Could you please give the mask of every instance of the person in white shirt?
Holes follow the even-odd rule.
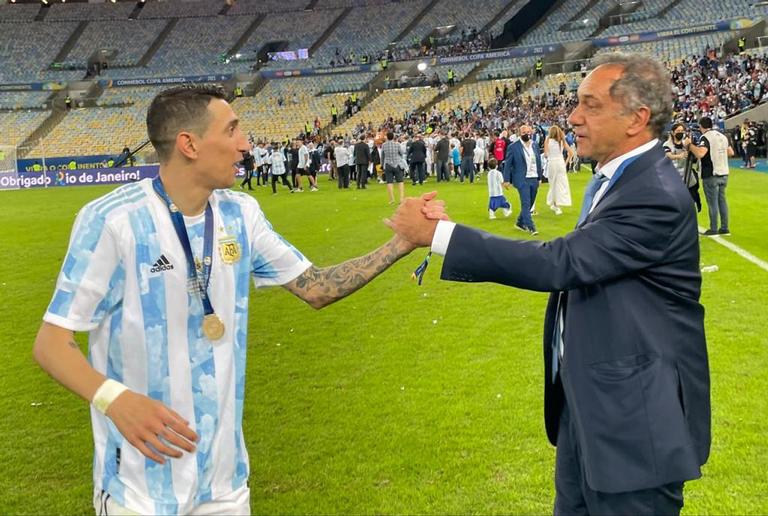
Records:
[[[728,159],[734,155],[734,151],[725,135],[714,129],[712,119],[706,116],[699,119],[702,135],[698,146],[690,143],[688,149],[700,160],[701,174],[708,209],[709,221],[709,228],[704,232],[704,236],[730,235],[729,222],[729,213],[726,198],[726,190],[729,173],[729,164]]]
[[[350,170],[349,166],[350,158],[350,154],[344,145],[343,140],[339,138],[334,149],[334,156],[337,164],[338,176],[338,189],[348,189],[350,181]]]
[[[501,207],[504,217],[509,217],[512,212],[510,205],[503,193],[503,177],[501,172],[497,169],[498,163],[495,158],[488,159],[488,171],[487,180],[489,195],[489,203],[488,205],[489,219],[496,219],[495,211]]]
[[[561,207],[571,206],[571,196],[570,187],[567,175],[567,168],[570,162],[573,158],[573,151],[570,146],[566,143],[562,129],[556,125],[552,125],[548,131],[548,135],[544,143],[544,148],[547,160],[547,164],[549,187],[546,202],[556,215],[561,215],[562,211]],[[567,152],[567,159],[564,159],[563,152]]]
[[[309,168],[309,164],[310,157],[309,150],[304,140],[298,140],[296,145],[299,145],[298,154],[298,164],[296,177],[297,187],[298,191],[302,189],[302,176],[307,176],[310,183],[310,191],[318,191],[315,178],[310,173]]]
[[[248,150],[248,142],[222,88],[202,87],[176,87],[156,95],[147,113],[148,135],[160,159],[160,176],[121,187],[87,204],[78,214],[57,284],[34,345],[34,357],[43,369],[66,388],[92,403],[94,507],[98,514],[249,514],[248,460],[242,428],[250,280],[258,287],[281,286],[317,309],[355,292],[413,248],[397,235],[371,254],[319,269],[274,231],[254,197],[232,190],[241,153]],[[87,360],[73,338],[74,331],[90,331]]]
[[[488,138],[484,135],[478,135],[476,139],[476,146],[474,152],[474,160],[476,172],[479,174],[488,168]]]
[[[285,157],[283,150],[277,146],[268,159],[271,166],[272,181],[271,182],[273,195],[277,194],[276,186],[278,179],[282,180],[282,184],[288,188],[290,193],[295,192],[286,176]]]

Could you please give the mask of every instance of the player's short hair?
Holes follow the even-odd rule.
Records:
[[[210,121],[208,106],[213,98],[227,100],[227,96],[222,88],[215,86],[187,86],[176,87],[162,91],[153,99],[148,109],[146,121],[149,138],[156,151],[160,162],[166,162],[170,159],[178,132],[187,131],[200,135],[205,132]]]

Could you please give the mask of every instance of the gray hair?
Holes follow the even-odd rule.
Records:
[[[595,66],[605,65],[622,67],[622,75],[612,85],[609,91],[612,98],[617,101],[621,102],[624,108],[624,114],[632,113],[642,107],[647,107],[650,111],[649,126],[654,136],[658,138],[662,135],[667,124],[673,119],[673,103],[671,87],[671,78],[663,65],[652,58],[641,55],[616,52],[604,54],[594,60]]]

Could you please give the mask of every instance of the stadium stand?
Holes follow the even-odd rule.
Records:
[[[0,22],[31,21],[33,21],[39,11],[40,6],[36,4],[24,4],[18,5],[4,4],[0,4]]]
[[[18,145],[24,141],[26,137],[30,134],[50,115],[50,111],[15,111],[11,112],[0,112],[0,145]]]
[[[496,18],[490,32],[496,33],[531,0],[480,0],[468,8],[460,0],[239,0],[228,9],[222,1],[147,1],[136,20],[127,19],[137,6],[132,2],[51,4],[43,21],[32,21],[43,9],[38,5],[0,5],[0,55],[8,65],[0,68],[0,83],[82,80],[87,59],[101,48],[117,51],[103,77],[109,79],[243,73],[251,73],[257,53],[268,43],[280,42],[286,51],[317,46],[310,60],[266,63],[266,69],[292,69],[341,63],[353,53],[352,64],[358,64],[363,53],[375,61],[388,48],[404,48],[429,35],[438,26],[455,25],[452,34],[484,28]],[[442,100],[430,111],[454,117],[458,105],[463,113],[523,106],[500,101],[496,88],[513,90],[516,77],[524,83],[523,98],[532,97],[534,109],[546,108],[548,118],[561,120],[559,88],[564,82],[568,98],[582,78],[579,73],[547,75],[540,81],[530,80],[536,57],[486,61],[465,81],[479,63],[430,66],[416,83],[431,84],[435,73],[443,84],[451,68],[458,84],[440,96],[446,86],[391,89],[368,99],[369,82],[377,77],[376,87],[382,87],[385,76],[398,77],[409,64],[393,67],[391,74],[357,73],[261,80],[256,97],[243,97],[234,101],[245,127],[259,139],[280,140],[303,132],[304,124],[319,119],[323,127],[329,124],[331,103],[337,107],[342,122],[331,131],[342,134],[368,123],[406,115],[438,98]],[[709,49],[719,51],[737,36],[737,31],[702,34],[597,50],[596,55],[616,50],[646,53],[664,60],[676,76],[677,112],[688,119],[709,108],[725,117],[763,102],[767,84],[764,58],[724,57],[715,62],[699,60]],[[593,33],[598,37],[672,28],[736,16],[765,17],[768,7],[748,0],[643,0],[637,10],[610,20],[611,25],[599,33],[597,22],[616,4],[590,0],[560,2],[517,43],[524,46],[579,40]],[[124,145],[135,146],[144,139],[144,110],[158,88],[109,88],[88,108],[71,110],[36,149],[37,153],[117,153]],[[51,111],[39,111],[52,92],[0,92],[0,119],[5,130],[12,127],[19,142],[46,119]],[[364,100],[362,111],[346,118],[345,103],[353,90]],[[136,66],[152,46],[158,46],[145,66]],[[222,58],[235,47],[242,57],[227,62]],[[50,67],[55,59],[63,60],[64,69]],[[167,38],[157,39],[167,29]]]
[[[746,0],[682,0],[661,17],[648,16],[645,20],[611,26],[599,34],[599,37],[604,37],[648,31],[664,30],[741,16],[750,17],[764,17],[768,12],[768,5],[759,5],[762,3]]]
[[[55,80],[72,80],[82,78],[84,74],[80,71],[64,71],[54,73],[48,69],[59,51],[78,25],[76,22],[17,22],[0,24],[0,48],[3,54],[3,66],[0,66],[0,83],[10,83]],[[29,38],[30,34],[34,34],[35,38]]]
[[[286,41],[288,45],[287,50],[296,50],[302,48],[310,48],[329,27],[342,11],[341,9],[324,9],[315,11],[300,11],[294,12],[287,16],[283,13],[272,13],[268,14],[246,41],[241,50],[242,55],[254,59],[264,44],[273,41]],[[252,60],[244,62],[234,62],[233,67],[240,72],[247,72],[254,64]],[[288,61],[268,63],[268,68],[296,68],[296,63]],[[306,66],[306,61],[300,61],[301,68]],[[302,31],[296,31],[294,27],[302,27]]]
[[[450,35],[454,37],[458,35],[463,31],[469,31],[473,29],[480,31],[493,19],[498,12],[508,4],[509,0],[478,0],[472,3],[471,8],[467,8],[466,2],[462,0],[446,0],[436,4],[402,39],[409,44],[414,39],[420,41],[424,39],[437,27],[452,25],[455,26]]]
[[[354,91],[370,80],[373,74],[363,74],[362,76],[346,75],[344,79],[340,77],[302,77],[269,81],[257,97],[245,97],[234,100],[233,107],[241,118],[243,127],[258,140],[281,141],[287,137],[293,138],[303,131],[306,122],[313,124],[318,117],[323,127],[330,122],[331,105],[335,105],[341,117],[344,110],[344,104],[349,95],[345,93],[319,94],[341,85],[348,91]],[[358,93],[360,101],[366,96],[365,91]]]
[[[341,58],[353,55],[352,63],[358,64],[360,55],[369,55],[372,61],[377,59],[382,52],[417,15],[426,7],[428,0],[414,0],[409,2],[387,4],[386,6],[374,5],[351,8],[344,18],[310,59],[302,63],[300,67],[313,66],[329,66],[332,61],[335,65]],[[295,65],[290,67],[299,67]]]
[[[719,50],[723,43],[734,36],[730,32],[720,32],[682,38],[676,38],[616,47],[610,47],[598,50],[595,54],[596,56],[606,53],[620,51],[638,53],[655,57],[672,66],[679,64],[685,58],[691,56],[698,56],[706,54],[709,49]]]
[[[180,18],[168,35],[166,40],[150,61],[147,67],[110,69],[107,75],[111,78],[154,77],[181,75],[200,75],[216,73],[232,73],[234,69],[220,59],[221,54],[231,48],[254,20],[253,16],[223,17],[194,17]]]
[[[206,0],[186,0],[181,3],[182,7],[180,9],[180,3],[169,1],[163,2],[147,2],[142,9],[138,18],[169,18],[192,17],[212,17],[216,15],[221,11],[223,6],[222,2]]]
[[[117,52],[116,56],[111,62],[111,66],[131,66],[136,65],[152,44],[166,23],[162,20],[150,19],[148,20],[109,20],[89,23],[64,61],[65,66],[78,66],[85,67],[90,56],[102,49],[113,50]]]
[[[590,0],[572,0],[561,4],[535,27],[521,38],[518,44],[524,46],[541,45],[547,43],[557,43],[584,39],[597,30],[600,18],[616,5],[612,2],[590,2]],[[589,5],[588,10],[579,16],[578,21],[572,18]]]
[[[141,143],[147,139],[146,130],[146,110],[153,97],[161,89],[149,87],[139,88],[118,88],[107,90],[99,100],[102,105],[123,103],[128,105],[117,107],[99,107],[71,110],[44,140],[38,142],[28,155],[29,157],[52,156],[63,156],[87,154],[118,154],[125,145],[132,147]]]
[[[79,3],[55,3],[51,2],[48,12],[44,20],[49,21],[117,20],[126,20],[133,10],[136,5],[128,2],[122,3],[112,3],[108,2],[104,3],[85,4]]]
[[[20,91],[14,91],[10,92],[0,92],[0,109],[13,110],[38,109],[44,107],[51,93],[47,91],[36,92]]]
[[[413,111],[429,102],[437,95],[438,91],[431,87],[425,87],[403,88],[386,90],[368,104],[366,108],[348,119],[344,123],[333,129],[333,134],[342,135],[351,133],[353,128],[360,123],[366,124],[370,123],[379,124],[391,116],[398,118],[405,115],[405,111]]]
[[[525,58],[505,59],[492,61],[483,71],[483,77],[495,79],[500,78],[522,77],[528,74],[533,68],[536,61],[536,57],[523,57]]]
[[[239,0],[225,13],[229,15],[257,14],[262,13],[283,13],[287,11],[298,11],[305,8],[309,4],[310,0]]]

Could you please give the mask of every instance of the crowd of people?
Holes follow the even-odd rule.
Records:
[[[492,35],[485,31],[480,31],[474,28],[462,29],[457,34],[437,35],[431,35],[423,39],[416,37],[412,38],[409,42],[401,46],[388,48],[377,54],[371,53],[358,53],[353,50],[343,51],[339,48],[334,49],[334,54],[327,64],[331,67],[339,67],[355,65],[365,65],[377,62],[385,69],[389,62],[410,60],[422,57],[445,57],[486,51],[491,49]]]
[[[468,29],[462,29],[458,34],[441,36],[430,36],[423,40],[416,38],[412,39],[409,45],[399,47],[389,51],[388,58],[392,61],[401,61],[414,59],[422,57],[443,57],[467,54],[486,51],[491,49],[492,35],[484,31],[478,31],[475,27]]]
[[[702,116],[710,116],[715,119],[722,120],[739,112],[750,109],[768,98],[768,59],[765,55],[733,54],[718,58],[713,50],[708,49],[702,56],[695,55],[675,66],[668,66],[672,81],[672,87],[676,117],[686,123],[692,123]]]

